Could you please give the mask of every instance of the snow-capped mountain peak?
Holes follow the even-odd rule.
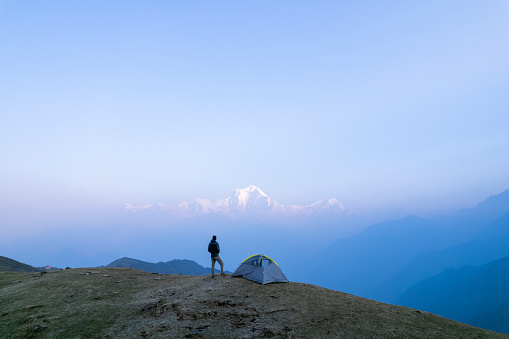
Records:
[[[249,209],[258,209],[262,208],[264,209],[274,204],[274,201],[265,194],[262,190],[255,186],[251,185],[246,188],[242,189],[238,189],[234,192],[226,199],[226,203],[230,210],[238,210],[245,211]]]
[[[266,197],[268,197],[261,189],[256,186],[252,185],[249,186],[243,189],[238,189],[235,191],[235,195],[248,195],[257,194]]]
[[[163,204],[136,206],[125,204],[125,209],[134,212],[154,210],[163,210],[171,213],[175,215],[185,215],[190,216],[204,214],[223,214],[232,216],[249,215],[289,217],[294,216],[309,216],[315,214],[331,213],[336,214],[342,214],[345,210],[342,204],[334,198],[326,200],[321,200],[315,203],[304,206],[295,205],[287,206],[280,204],[271,198],[256,186],[251,185],[243,189],[238,189],[231,193],[229,197],[212,202],[206,199],[196,199],[190,202],[186,201],[180,203],[176,205],[167,205]]]

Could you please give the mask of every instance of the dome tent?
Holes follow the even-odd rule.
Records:
[[[276,262],[267,256],[259,254],[256,254],[247,258],[243,261],[232,275],[234,277],[241,277],[262,284],[262,285],[275,282],[289,282]]]

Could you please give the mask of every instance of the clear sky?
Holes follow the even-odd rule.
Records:
[[[254,184],[282,204],[303,204],[334,197],[351,210],[401,209],[420,211],[467,207],[509,188],[509,1],[132,1],[0,1],[0,215],[3,227],[22,217],[34,224],[65,214],[91,213],[128,203],[172,202],[200,197],[213,200],[226,197],[231,191]]]

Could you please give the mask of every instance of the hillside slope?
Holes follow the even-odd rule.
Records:
[[[16,272],[37,272],[42,271],[39,269],[34,267],[17,261],[3,256],[0,256],[0,270],[4,270]]]
[[[241,278],[198,276],[168,275],[154,274],[127,268],[83,268],[33,274],[33,273],[0,272],[0,323],[0,337],[23,338],[35,336],[65,338],[77,337],[154,338],[182,337],[225,338],[276,337],[282,338],[339,337],[358,338],[362,337],[437,338],[509,338],[509,336],[473,327],[431,314],[404,307],[390,305],[307,284],[295,283],[260,285]]]

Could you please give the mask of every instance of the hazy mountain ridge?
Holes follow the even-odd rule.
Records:
[[[474,243],[490,238],[489,234],[494,232],[498,235],[491,238],[503,243],[509,239],[509,232],[504,234],[504,229],[509,229],[505,214],[509,212],[509,189],[502,193],[487,199],[471,209],[464,209],[450,216],[431,218],[408,217],[403,219],[380,223],[369,227],[351,238],[339,240],[323,252],[315,256],[311,262],[318,263],[313,270],[312,282],[319,285],[378,300],[388,301],[396,292],[386,282],[391,281],[397,284],[396,276],[418,258],[428,255],[427,253],[447,253],[447,249],[463,245],[470,242]],[[409,267],[415,270],[414,274],[420,274],[422,279],[438,273],[444,268],[439,268],[414,265]],[[440,254],[435,262],[439,265],[441,258],[447,262],[446,257]],[[492,260],[508,255],[501,249],[501,256],[492,258]],[[335,273],[331,273],[332,266]]]
[[[468,323],[474,326],[492,330],[503,333],[509,333],[509,303],[507,303],[502,305],[496,310],[486,312],[476,316],[468,320]]]
[[[175,205],[170,205],[159,203],[154,205],[150,204],[136,206],[126,203],[124,209],[133,213],[140,212],[166,212],[175,217],[194,216],[204,214],[220,214],[230,216],[257,215],[269,217],[280,217],[303,216],[326,214],[343,214],[346,210],[344,206],[334,198],[326,200],[321,200],[312,204],[303,206],[295,205],[284,206],[268,196],[258,187],[252,185],[242,189],[238,189],[227,198],[218,200],[214,202],[207,199],[196,199],[192,201],[185,201]]]
[[[509,249],[509,189],[502,193],[487,199],[471,209],[465,209],[448,216],[439,216],[431,219],[412,217],[375,224],[349,239],[340,240],[314,259],[320,264],[313,271],[312,283],[385,302],[395,303],[432,312],[447,317],[494,330],[505,331],[509,313],[504,305],[508,303],[509,267]]]
[[[397,300],[397,304],[424,310],[455,320],[473,324],[482,325],[484,321],[490,323],[490,330],[504,331],[509,320],[503,306],[509,303],[509,256],[478,267],[465,266],[458,269],[450,268],[435,276],[426,279],[412,286]],[[496,322],[486,317],[480,319],[478,318],[497,310],[501,312],[496,317],[505,316]]]
[[[509,213],[507,213],[491,223],[470,241],[457,246],[450,247],[440,250],[427,252],[415,258],[405,267],[395,274],[378,287],[377,300],[394,303],[401,294],[411,286],[422,280],[435,275],[449,268],[458,268],[469,265],[472,266],[479,266],[509,255]]]
[[[164,262],[152,263],[126,257],[125,257],[116,260],[107,265],[106,267],[123,267],[139,269],[148,272],[166,274],[198,275],[204,275],[211,274],[211,268],[205,268],[192,260],[182,259],[174,259],[170,261]],[[221,272],[216,267],[215,272]]]

